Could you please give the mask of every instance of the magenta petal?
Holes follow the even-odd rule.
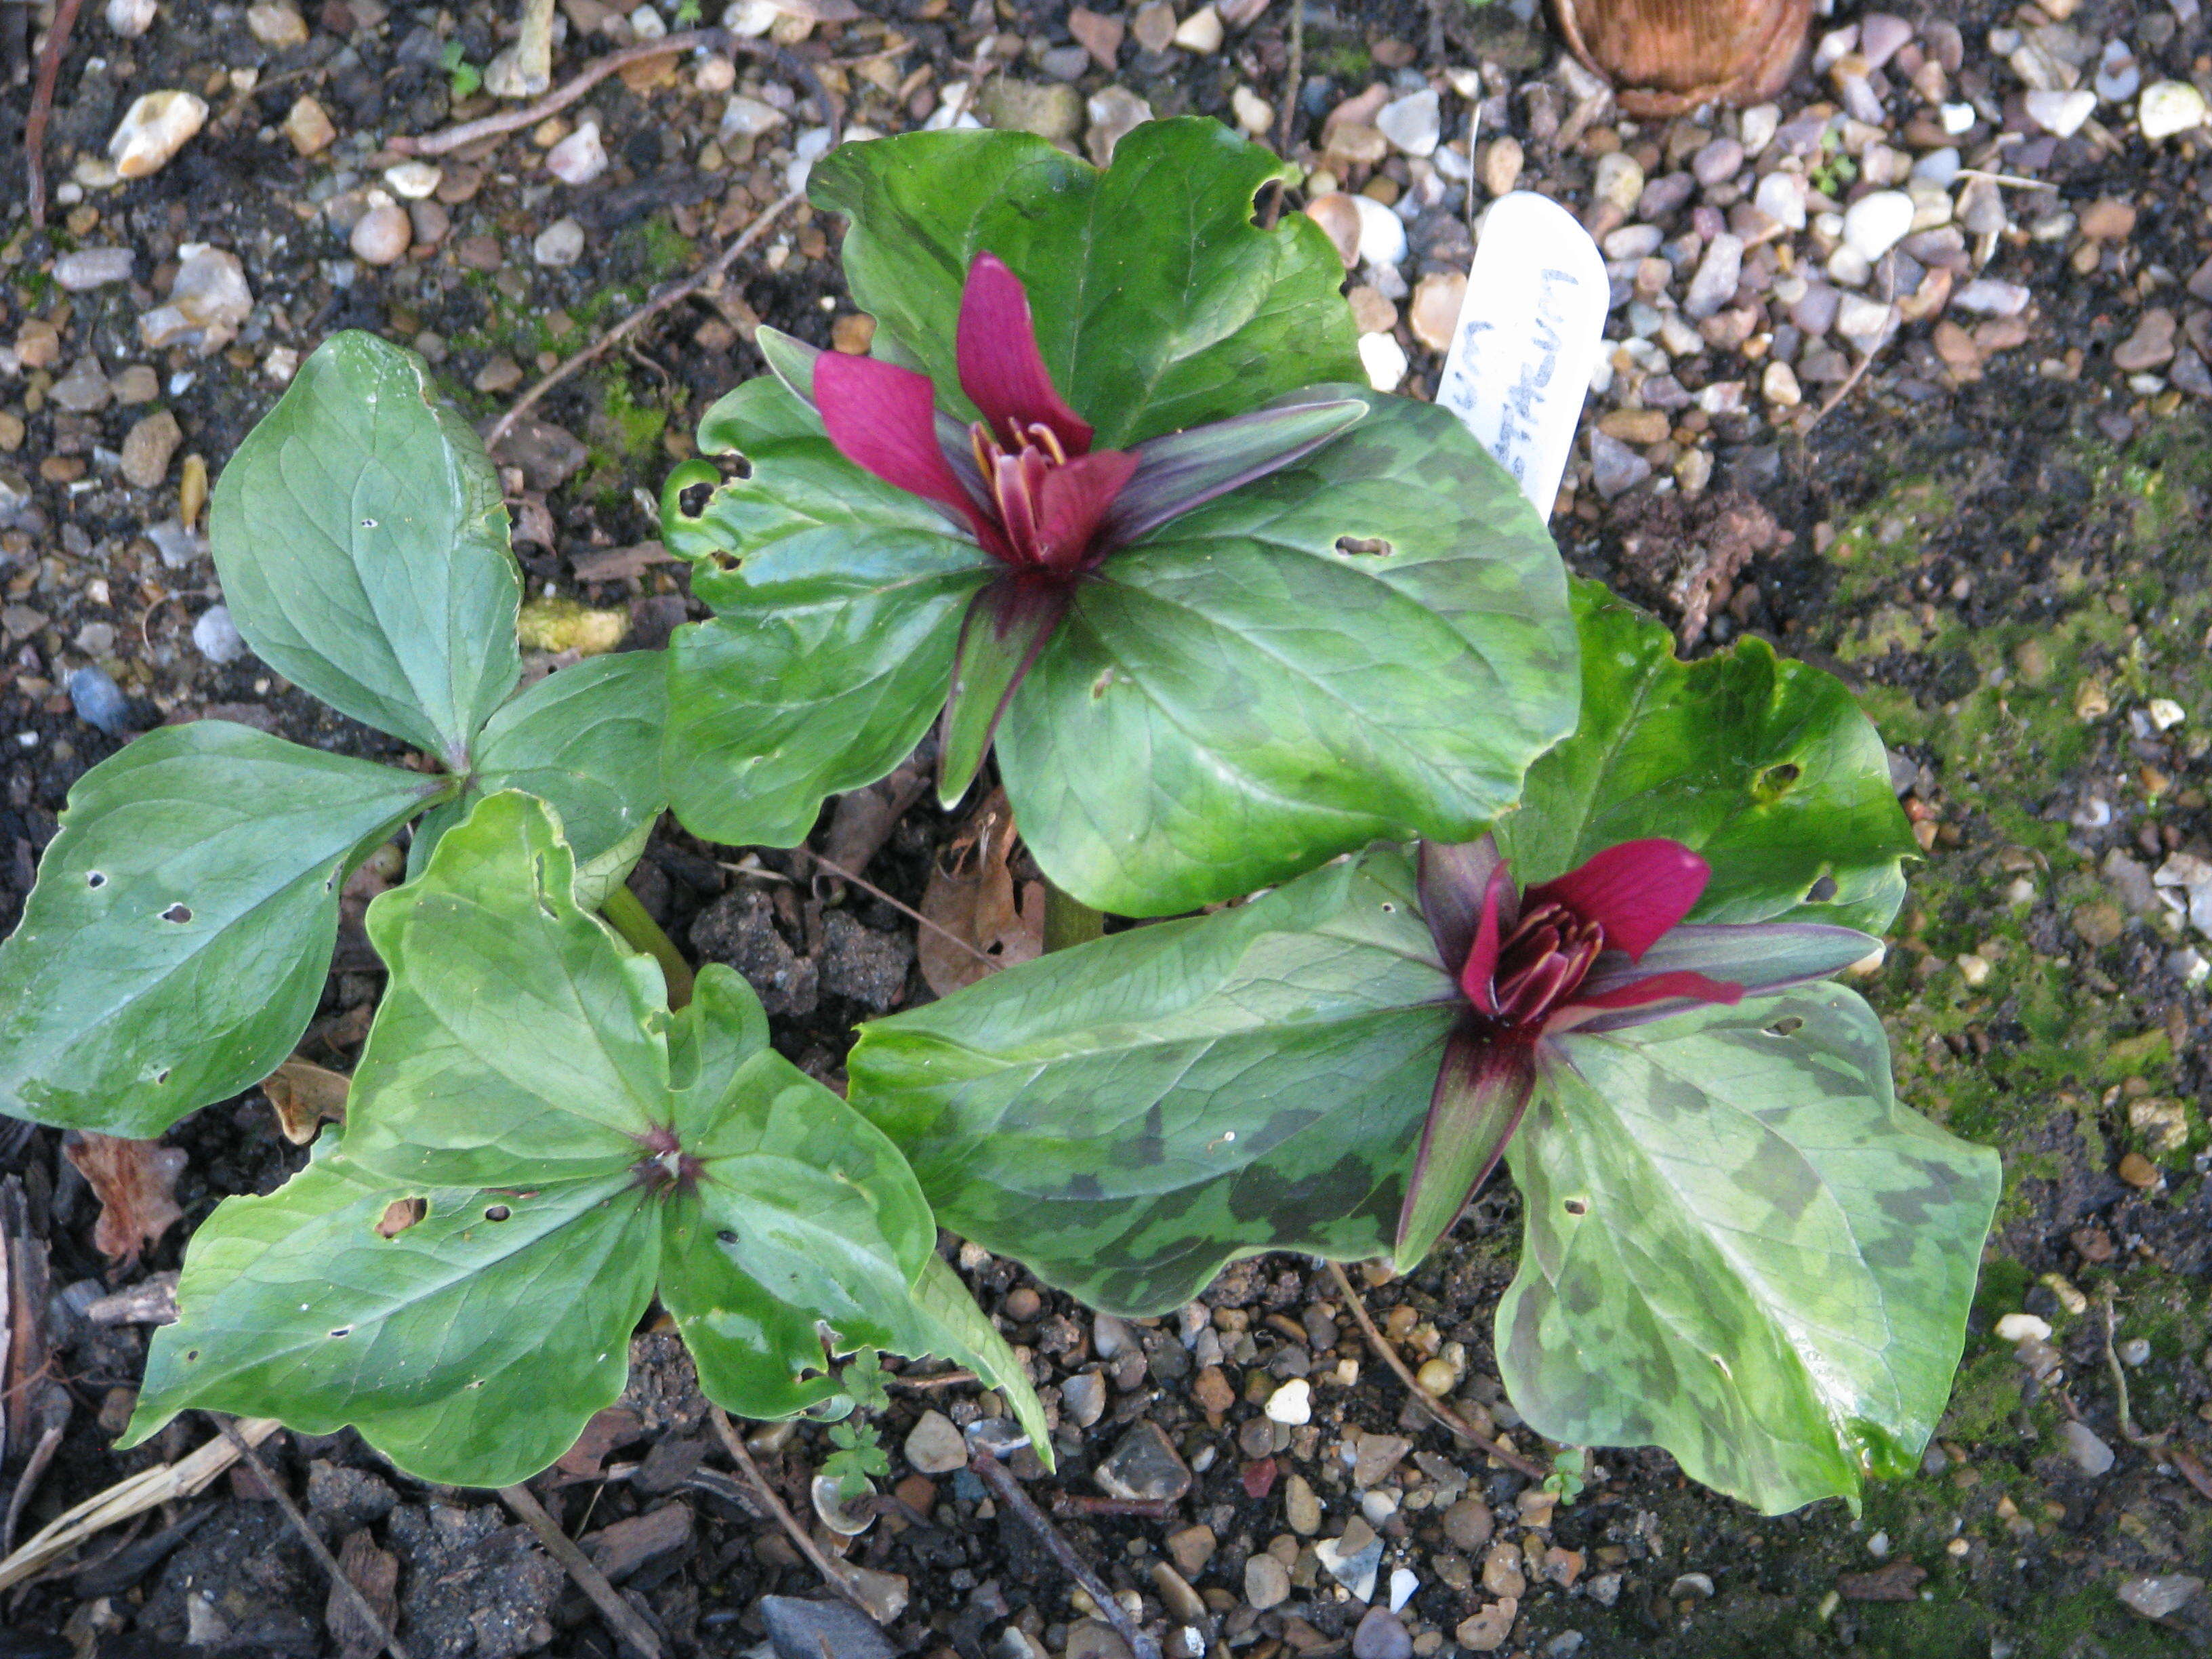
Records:
[[[981,252],[972,263],[963,290],[956,338],[957,368],[963,390],[1004,445],[1015,447],[1028,428],[1040,423],[1052,430],[1065,453],[1072,458],[1088,453],[1095,430],[1059,398],[1038,348],[1028,299],[1021,283],[997,256]]]
[[[1499,1012],[1494,993],[1494,980],[1501,945],[1500,909],[1511,889],[1511,878],[1502,860],[1492,870],[1486,885],[1478,922],[1461,975],[1461,987],[1476,1009],[1485,1016],[1496,1017]]]
[[[1607,948],[1621,950],[1633,962],[1687,915],[1701,896],[1710,878],[1710,865],[1688,848],[1673,840],[1654,838],[1622,843],[1598,854],[1579,867],[1528,892],[1528,902],[1555,901],[1603,929]]]
[[[1043,474],[1036,509],[1036,547],[1039,563],[1062,572],[1076,568],[1091,546],[1097,526],[1137,465],[1137,457],[1127,452],[1099,451],[1075,459]]]
[[[830,351],[818,356],[813,365],[812,392],[827,434],[845,459],[893,486],[931,501],[960,516],[988,540],[994,528],[967,494],[939,446],[933,384],[921,374],[871,358]]]
[[[1495,1168],[1525,1112],[1534,1082],[1534,1051],[1529,1043],[1489,1042],[1462,1028],[1449,1037],[1401,1209],[1392,1258],[1400,1272],[1407,1271],[1429,1252]]]

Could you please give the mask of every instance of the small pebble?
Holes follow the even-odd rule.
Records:
[[[1392,335],[1386,333],[1370,333],[1360,335],[1357,349],[1371,388],[1381,392],[1395,392],[1402,383],[1410,366],[1407,353]]]
[[[1061,1385],[1062,1405],[1079,1427],[1087,1428],[1095,1425],[1102,1415],[1106,1403],[1107,1389],[1103,1378],[1095,1372],[1085,1372],[1069,1377]]]
[[[411,222],[405,210],[388,201],[372,208],[356,222],[348,244],[356,257],[374,266],[392,265],[404,256],[412,237]]]
[[[131,105],[109,142],[108,154],[118,176],[126,179],[149,175],[163,167],[204,125],[210,110],[205,101],[192,93],[179,90],[161,90],[142,95]]]
[[[313,95],[302,94],[293,103],[281,128],[299,155],[311,157],[330,146],[338,137],[336,127],[319,102]]]
[[[1437,91],[1428,88],[1396,100],[1382,106],[1375,118],[1375,125],[1394,148],[1410,156],[1427,156],[1435,153],[1440,136],[1440,101]]]
[[[263,3],[250,4],[246,10],[246,26],[257,41],[273,51],[280,51],[306,44],[309,37],[307,25],[299,11],[282,0],[267,0]]]
[[[385,169],[385,181],[398,198],[411,202],[425,201],[436,191],[443,179],[442,168],[416,160],[399,163]]]
[[[1311,1420],[1311,1388],[1308,1380],[1298,1378],[1285,1382],[1273,1391],[1264,1407],[1265,1416],[1274,1421],[1293,1425],[1304,1425]]]
[[[1200,8],[1176,27],[1171,39],[1171,44],[1199,56],[1210,55],[1220,50],[1224,36],[1224,31],[1219,17],[1212,6],[1209,4]]]
[[[1359,217],[1358,258],[1363,264],[1379,266],[1395,266],[1405,259],[1407,244],[1405,223],[1384,204],[1364,194],[1350,198]]]
[[[2148,1340],[2138,1337],[2130,1339],[2119,1344],[2117,1349],[2118,1356],[2124,1364],[2131,1368],[2140,1368],[2148,1363],[2152,1354],[2152,1346]]]
[[[2031,90],[2022,101],[2028,118],[2045,131],[2059,138],[2070,137],[2080,130],[2095,111],[2098,100],[2096,93],[2085,88],[2067,91],[2055,89]]]
[[[1354,1659],[1412,1659],[1413,1650],[1411,1635],[1389,1607],[1379,1605],[1370,1607],[1354,1630],[1352,1648]]]
[[[1243,1577],[1245,1603],[1256,1611],[1265,1611],[1278,1606],[1290,1597],[1291,1583],[1288,1569],[1271,1554],[1261,1552],[1247,1559]]]
[[[206,659],[219,665],[232,663],[246,654],[249,647],[239,632],[225,604],[216,604],[202,613],[193,624],[192,637],[195,647]]]
[[[162,409],[136,422],[125,437],[121,448],[121,469],[127,482],[136,488],[144,489],[157,488],[165,481],[171,460],[183,441],[183,433],[173,413]]]
[[[1875,191],[1851,204],[1844,216],[1844,236],[1846,245],[1869,263],[1879,259],[1912,230],[1915,210],[1911,197],[1901,191],[1889,190]]]
[[[534,263],[544,267],[562,267],[574,264],[583,256],[586,247],[586,233],[580,223],[573,217],[563,217],[545,228],[533,240],[532,249]]]
[[[2137,121],[2145,140],[2154,143],[2204,125],[2209,116],[2206,97],[2190,83],[2170,80],[2154,82],[2144,89],[2137,103]]]
[[[2150,1620],[2170,1619],[2206,1589],[2204,1579],[2184,1573],[2131,1577],[2118,1586],[2116,1593],[2119,1600],[2138,1616]]]
[[[157,0],[107,0],[104,15],[108,27],[119,37],[128,40],[143,36],[151,26],[157,14]]]
[[[126,699],[111,678],[96,666],[86,665],[71,671],[64,683],[75,712],[81,720],[111,736],[121,736],[129,729]]]
[[[136,257],[131,248],[112,248],[80,249],[63,255],[55,261],[52,274],[55,283],[67,291],[80,292],[129,280]]]
[[[606,171],[609,162],[597,121],[586,121],[547,151],[545,163],[548,170],[567,185],[578,186],[592,182]]]
[[[966,1446],[959,1431],[945,1414],[933,1409],[925,1412],[903,1442],[907,1461],[916,1472],[929,1475],[947,1474],[967,1466],[969,1460]]]
[[[2070,1419],[2059,1425],[2059,1438],[2069,1456],[2084,1474],[2094,1478],[2101,1476],[2111,1469],[2116,1461],[2112,1449],[2085,1424]]]

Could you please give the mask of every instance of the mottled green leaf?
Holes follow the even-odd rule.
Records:
[[[1409,1161],[1454,1012],[1454,990],[1413,907],[1413,872],[1402,853],[1380,851],[1316,872],[1249,904],[1206,918],[1135,929],[995,975],[951,998],[865,1027],[849,1060],[851,1098],[906,1151],[943,1223],[1097,1305],[1153,1314],[1189,1300],[1231,1257],[1272,1247],[1350,1257],[1383,1253],[1394,1234]]]
[[[447,786],[437,779],[313,750],[226,721],[205,720],[150,732],[84,775],[74,786],[16,933],[0,946],[0,1111],[61,1126],[150,1138],[189,1111],[258,1083],[291,1052],[320,998],[338,923],[337,885],[362,857]]]
[[[925,1353],[946,1322],[932,1281],[935,1224],[911,1170],[882,1133],[767,1046],[767,1022],[750,991],[727,969],[709,968],[690,1006],[672,1017],[661,1001],[659,971],[577,904],[570,852],[544,804],[513,791],[490,796],[443,836],[422,877],[374,903],[368,927],[392,975],[350,1091],[343,1145],[266,1198],[227,1200],[194,1237],[179,1285],[179,1322],[158,1334],[131,1436],[139,1440],[194,1406],[274,1416],[319,1433],[350,1423],[401,1467],[428,1480],[505,1485],[549,1463],[623,1387],[629,1338],[656,1286],[694,1347],[708,1396],[747,1414],[787,1414],[827,1395],[825,1352],[866,1344]],[[968,1334],[954,1328],[945,1351],[966,1358]]]
[[[919,364],[934,378],[946,407],[969,413],[951,359],[961,289],[975,253],[988,251],[1005,262],[1026,287],[1046,364],[1063,397],[1097,429],[1097,444],[1110,448],[1249,410],[1279,393],[1324,380],[1363,380],[1339,259],[1317,223],[1290,212],[1265,231],[1255,222],[1254,197],[1267,183],[1293,176],[1283,161],[1208,118],[1141,125],[1121,139],[1103,173],[1027,134],[958,131],[913,135],[839,147],[811,170],[809,190],[816,204],[851,216],[842,257],[855,301],[878,321],[878,354]]]
[[[1368,417],[1303,462],[1170,523],[1103,563],[1014,696],[998,736],[1001,774],[1028,845],[1056,884],[1095,907],[1130,915],[1168,915],[1280,880],[1379,837],[1471,838],[1516,800],[1529,763],[1571,728],[1577,705],[1577,658],[1561,566],[1544,526],[1506,475],[1446,410],[1370,395]]]
[[[496,475],[472,430],[439,403],[420,359],[366,332],[343,332],[328,338],[304,363],[282,399],[254,428],[222,472],[212,500],[209,528],[214,558],[234,623],[261,659],[326,703],[465,770],[471,737],[515,684],[520,665],[514,632],[520,586]]]
[[[1892,788],[1881,739],[1841,682],[1805,663],[1780,659],[1759,639],[1687,665],[1675,658],[1668,629],[1593,582],[1577,582],[1574,600],[1583,641],[1582,720],[1577,732],[1530,769],[1521,810],[1499,823],[1498,842],[1524,884],[1549,880],[1607,847],[1642,837],[1667,836],[1697,848],[1712,866],[1713,879],[1691,920],[1705,922],[1815,921],[1879,933],[1893,915],[1905,891],[1899,861],[1917,850]]]
[[[1895,1102],[1881,1023],[1852,992],[1826,984],[1678,1018],[1613,1036],[1565,1036],[1508,1157],[1525,1202],[1522,1267],[1498,1313],[1497,1351],[1510,1399],[1534,1430],[1570,1444],[1662,1444],[1696,1478],[1772,1514],[1836,1494],[1856,1501],[1863,1474],[1909,1474],[1945,1405],[2001,1174],[1995,1152],[1960,1141]]]

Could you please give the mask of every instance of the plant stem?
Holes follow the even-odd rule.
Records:
[[[682,1009],[691,1001],[694,985],[693,970],[667,935],[650,916],[625,881],[616,884],[601,905],[601,915],[624,940],[637,950],[653,957],[663,971],[670,1009]]]
[[[1104,930],[1104,913],[1084,904],[1047,880],[1045,884],[1045,910],[1043,926],[1043,950],[1047,954],[1101,938]]]

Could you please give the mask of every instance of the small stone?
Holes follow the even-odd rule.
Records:
[[[1231,109],[1240,131],[1253,137],[1264,137],[1273,130],[1275,116],[1274,106],[1244,84],[1239,83],[1231,92]]]
[[[1292,1532],[1301,1536],[1312,1536],[1318,1534],[1322,1520],[1322,1505],[1310,1484],[1300,1474],[1292,1474],[1285,1482],[1284,1498],[1286,1521]]]
[[[306,44],[309,37],[308,27],[298,10],[283,0],[265,0],[246,7],[246,20],[249,30],[258,43],[273,51],[281,51]]]
[[[1682,305],[1683,314],[1696,321],[1714,315],[1733,298],[1741,276],[1741,260],[1746,247],[1742,239],[1727,232],[1712,238],[1686,291]]]
[[[2100,198],[2081,210],[2076,226],[2083,238],[2093,242],[2122,242],[2132,237],[2138,217],[2137,210],[2132,204],[2112,197]]]
[[[1592,188],[1593,202],[1598,207],[1612,207],[1623,221],[1636,211],[1645,186],[1645,171],[1637,160],[1625,150],[1615,150],[1600,157],[1595,170]]]
[[[1081,129],[1084,112],[1082,97],[1074,88],[1061,82],[1032,82],[1000,76],[985,86],[976,100],[976,112],[986,124],[997,130],[1030,133],[1054,143],[1071,141]]]
[[[1849,292],[1842,296],[1836,322],[1837,331],[1863,353],[1869,353],[1885,340],[1898,322],[1898,308],[1862,295]]]
[[[1409,94],[1384,105],[1376,116],[1375,125],[1394,148],[1408,155],[1428,156],[1435,152],[1440,136],[1440,100],[1438,93],[1431,88]]]
[[[1449,348],[1465,299],[1467,278],[1462,272],[1455,271],[1425,275],[1416,286],[1411,299],[1408,320],[1414,337],[1427,348],[1441,352]]]
[[[391,265],[404,257],[412,236],[411,222],[404,209],[387,200],[370,209],[356,221],[349,237],[349,246],[356,258],[373,266]]]
[[[121,450],[121,469],[128,483],[138,489],[155,489],[165,481],[172,458],[183,441],[183,434],[173,415],[163,409],[135,422],[125,439]]]
[[[1802,230],[1807,223],[1806,183],[1802,175],[1778,171],[1761,177],[1754,194],[1754,205],[1782,226],[1790,230]]]
[[[1711,1600],[1716,1593],[1716,1585],[1711,1576],[1701,1571],[1693,1571],[1679,1575],[1672,1582],[1666,1594],[1670,1600],[1680,1600],[1688,1595],[1702,1600]]]
[[[1745,148],[1738,140],[1723,136],[1714,139],[1701,148],[1691,159],[1691,172],[1701,185],[1710,188],[1732,180],[1745,161]]]
[[[2096,93],[2087,88],[2064,90],[2051,88],[2028,91],[2022,102],[2028,118],[2049,134],[2060,138],[2070,137],[2079,131],[2094,112],[2098,102]]]
[[[586,231],[574,217],[563,217],[545,228],[532,241],[532,251],[534,262],[541,266],[558,268],[572,264],[582,257],[586,248]]]
[[[1486,1546],[1493,1534],[1494,1520],[1490,1508],[1480,1498],[1462,1497],[1446,1511],[1443,1522],[1446,1533],[1455,1547],[1471,1554]]]
[[[1492,1544],[1485,1559],[1482,1571],[1482,1583],[1490,1595],[1516,1599],[1525,1592],[1526,1580],[1521,1552],[1509,1540],[1500,1539]]]
[[[130,40],[143,36],[154,22],[158,9],[157,0],[107,0],[104,16],[109,28],[120,38]]]
[[[1212,1528],[1203,1524],[1195,1524],[1170,1534],[1165,1540],[1165,1547],[1176,1567],[1186,1579],[1194,1579],[1203,1573],[1217,1547],[1218,1540]]]
[[[1355,1629],[1352,1644],[1354,1659],[1413,1659],[1413,1639],[1401,1620],[1387,1607],[1377,1605],[1370,1607]]]
[[[1209,55],[1219,50],[1224,40],[1224,33],[1221,20],[1211,3],[1200,7],[1176,28],[1171,38],[1171,44],[1194,54]]]
[[[129,730],[127,702],[112,680],[97,666],[83,665],[70,672],[64,684],[73,710],[82,720],[112,736],[120,736]]]
[[[2023,286],[1983,276],[1964,285],[1954,293],[1951,304],[1956,308],[1980,314],[2005,317],[2015,316],[2024,312],[2033,297],[2030,290]]]
[[[2116,1353],[2123,1364],[2132,1369],[2139,1369],[2148,1363],[2153,1354],[2152,1346],[2148,1340],[2140,1337],[2130,1339],[2118,1345]]]
[[[1272,1555],[1262,1552],[1250,1556],[1245,1563],[1243,1579],[1244,1598],[1247,1605],[1257,1611],[1269,1610],[1288,1599],[1291,1589],[1288,1569]]]
[[[66,375],[49,388],[47,398],[59,408],[74,414],[91,413],[105,407],[112,398],[112,389],[96,356],[88,355],[76,361]]]
[[[2059,1425],[2059,1438],[2069,1456],[2084,1474],[2094,1478],[2106,1474],[2113,1466],[2115,1456],[2111,1448],[2083,1423],[2070,1419]]]
[[[1393,336],[1385,332],[1360,335],[1357,348],[1371,388],[1381,392],[1395,392],[1402,383],[1411,365],[1406,352]]]
[[[1484,187],[1494,196],[1508,194],[1516,189],[1525,165],[1525,150],[1520,141],[1505,135],[1484,146],[1480,171]]]
[[[2142,136],[2148,141],[2155,142],[2191,131],[2205,124],[2209,114],[2206,97],[2191,84],[2166,79],[2145,87],[2137,103],[2137,119]]]
[[[1147,1419],[1133,1425],[1107,1460],[1097,1468],[1093,1479],[1111,1497],[1150,1502],[1176,1502],[1190,1489],[1193,1475],[1162,1429]]]
[[[1510,1636],[1518,1612],[1518,1598],[1508,1597],[1485,1606],[1458,1624],[1453,1634],[1460,1645],[1478,1654],[1495,1651],[1504,1645]]]
[[[1134,1351],[1139,1345],[1131,1327],[1119,1318],[1103,1313],[1094,1316],[1092,1329],[1092,1349],[1101,1360],[1110,1360],[1126,1352]]]
[[[725,142],[738,138],[757,138],[786,124],[788,118],[782,111],[762,100],[742,94],[730,97],[718,126],[718,137]]]
[[[1875,191],[1850,205],[1844,214],[1843,232],[1845,244],[1869,263],[1877,260],[1911,231],[1916,210],[1911,197],[1900,190]]]
[[[1116,68],[1119,51],[1126,36],[1126,25],[1121,17],[1105,15],[1081,6],[1070,10],[1066,20],[1069,32],[1101,70],[1111,73]]]
[[[119,177],[127,179],[147,176],[162,168],[204,125],[210,110],[204,99],[182,90],[161,90],[145,94],[132,102],[109,142],[108,155]]]
[[[2175,356],[2177,320],[2172,312],[2164,307],[2154,307],[2144,313],[2133,333],[2112,351],[2113,366],[2126,373],[2145,372],[2166,363]]]
[[[2189,1139],[2190,1127],[2187,1109],[2179,1099],[2148,1095],[2129,1102],[2129,1123],[2153,1152],[2165,1156],[2181,1152]]]
[[[1387,333],[1395,326],[1398,319],[1398,308],[1371,285],[1362,283],[1353,288],[1346,296],[1356,329],[1363,334]]]
[[[1650,463],[1630,447],[1601,431],[1593,431],[1589,437],[1593,484],[1603,499],[1612,500],[1649,477],[1651,472]]]
[[[0,453],[14,453],[21,448],[27,429],[22,418],[10,411],[0,410]],[[3,486],[0,486],[0,506],[7,503],[8,495]]]
[[[1299,1378],[1285,1382],[1273,1392],[1264,1407],[1265,1415],[1271,1420],[1291,1425],[1304,1425],[1311,1420],[1311,1385],[1306,1379]]]
[[[1365,1519],[1356,1516],[1348,1522],[1343,1534],[1339,1538],[1324,1540],[1316,1547],[1316,1556],[1322,1568],[1345,1587],[1357,1601],[1371,1601],[1382,1551],[1382,1540]]]
[[[55,284],[66,290],[78,293],[129,280],[136,257],[130,248],[81,249],[64,255],[55,260],[52,275]]]
[[[1795,408],[1802,403],[1802,391],[1795,371],[1789,363],[1777,360],[1768,364],[1762,375],[1760,390],[1766,402],[1778,408]]]
[[[1377,1486],[1392,1473],[1411,1449],[1411,1443],[1404,1437],[1393,1434],[1369,1434],[1360,1443],[1352,1473],[1352,1486],[1357,1492]]]
[[[2160,1620],[2172,1617],[2205,1589],[2205,1580],[2190,1574],[2132,1577],[2117,1589],[2118,1598],[2131,1611],[2148,1620]]]
[[[2069,919],[2075,934],[2092,948],[2101,949],[2117,941],[2125,929],[2125,918],[2117,905],[2098,901],[2075,907]]]
[[[2140,1152],[2130,1152],[2123,1156],[2118,1165],[2119,1177],[2129,1185],[2141,1190],[2148,1190],[2157,1186],[2161,1177],[2156,1166]]]
[[[1353,196],[1339,191],[1319,194],[1308,203],[1304,211],[1326,231],[1347,270],[1358,263],[1363,221]]]
[[[1121,137],[1153,117],[1150,104],[1135,93],[1117,85],[1109,85],[1090,97],[1085,104],[1089,126],[1085,137],[1085,147],[1094,165],[1107,166]]]
[[[817,1599],[767,1595],[756,1604],[777,1659],[895,1659],[896,1650],[877,1624],[846,1601],[834,1597]]]
[[[1085,1372],[1069,1377],[1061,1386],[1062,1404],[1079,1427],[1087,1428],[1095,1425],[1103,1414],[1107,1397],[1107,1388],[1103,1378],[1096,1372]]]
[[[320,103],[313,95],[302,94],[294,101],[281,127],[283,133],[299,155],[304,157],[315,155],[333,143],[338,136],[336,128]]]
[[[1140,48],[1146,52],[1156,54],[1164,52],[1173,42],[1177,24],[1174,8],[1164,0],[1153,0],[1138,9],[1133,21],[1132,30]]]
[[[142,343],[151,350],[180,346],[204,358],[231,343],[252,313],[253,297],[236,254],[202,244],[185,244],[179,251],[182,257],[166,304],[143,314],[138,321]]]
[[[216,604],[202,613],[194,623],[191,635],[196,647],[208,661],[221,665],[233,662],[247,653],[248,647],[237,629],[226,605]]]
[[[957,1427],[941,1412],[926,1411],[904,1441],[904,1452],[908,1463],[915,1471],[928,1475],[948,1474],[967,1466],[969,1460],[965,1443]]]
[[[587,120],[546,152],[545,163],[548,171],[565,184],[577,187],[594,181],[606,171],[609,162],[597,120]]]

